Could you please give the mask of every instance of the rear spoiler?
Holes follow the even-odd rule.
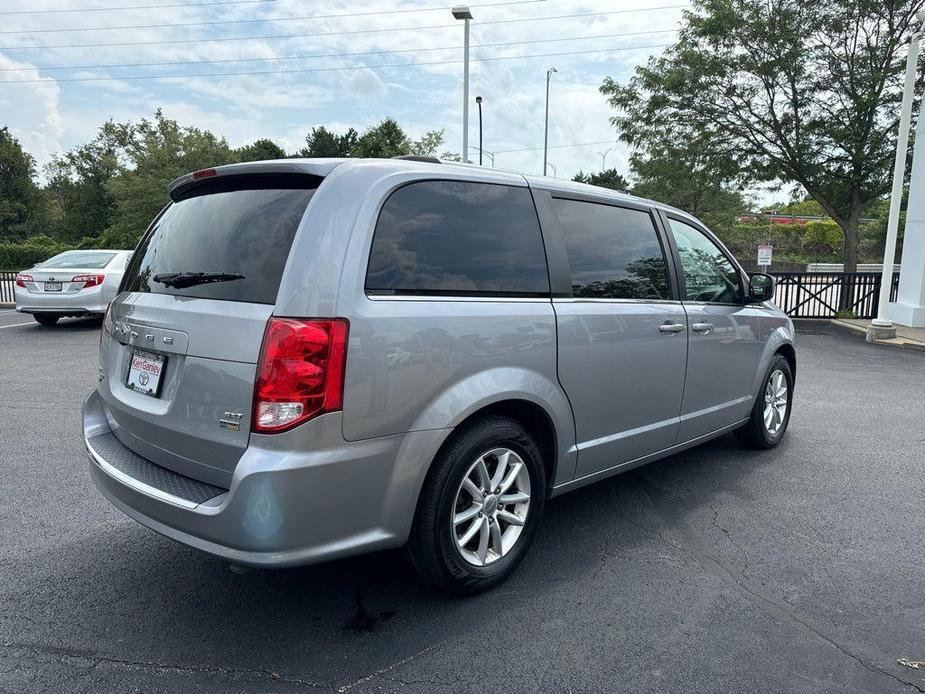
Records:
[[[288,188],[316,188],[320,183],[322,178],[344,161],[340,159],[324,159],[306,160],[295,159],[253,162],[204,169],[181,176],[170,183],[168,187],[168,193],[174,202],[190,197],[206,194],[233,190],[277,187]]]

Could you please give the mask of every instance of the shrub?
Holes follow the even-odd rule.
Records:
[[[17,271],[28,268],[70,248],[70,246],[43,235],[38,235],[19,243],[0,242],[0,269]]]

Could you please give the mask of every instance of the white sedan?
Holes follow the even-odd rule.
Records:
[[[70,250],[62,253],[19,273],[15,281],[15,302],[17,311],[32,314],[36,321],[44,325],[54,324],[61,317],[72,316],[104,315],[110,302],[115,298],[132,251],[118,250]]]

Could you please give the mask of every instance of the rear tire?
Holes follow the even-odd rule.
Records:
[[[786,432],[789,422],[792,407],[793,377],[789,362],[781,355],[777,353],[768,368],[757,396],[748,422],[741,428],[735,431],[736,438],[745,447],[759,450],[772,448],[778,445]]]
[[[515,569],[532,543],[542,516],[546,494],[546,482],[542,456],[533,439],[519,423],[506,417],[492,415],[476,420],[452,436],[437,455],[423,485],[406,551],[413,566],[426,581],[452,594],[469,595],[486,590],[505,580]]]
[[[54,314],[41,314],[37,313],[33,314],[33,318],[39,323],[46,326],[54,325],[59,320],[61,316]]]

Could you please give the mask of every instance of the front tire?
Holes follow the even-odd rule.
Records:
[[[793,377],[789,363],[782,355],[776,354],[765,375],[762,386],[756,399],[748,423],[734,432],[742,446],[755,449],[769,449],[778,445],[786,432],[789,422],[792,407]]]
[[[407,548],[412,565],[425,580],[442,589],[458,595],[472,594],[486,590],[505,580],[516,568],[532,543],[542,515],[546,494],[546,482],[542,456],[531,436],[518,422],[505,417],[492,415],[478,420],[455,433],[437,455],[423,486]]]
[[[33,314],[33,318],[41,325],[50,326],[55,324],[59,320],[61,316],[54,314],[43,314],[37,313]]]

